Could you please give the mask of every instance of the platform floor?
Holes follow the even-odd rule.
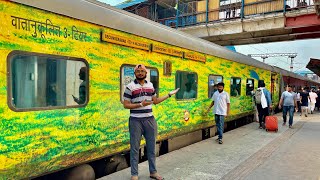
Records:
[[[302,179],[313,179],[320,180],[320,115],[317,111],[315,114],[311,114],[307,117],[302,117],[295,113],[293,129],[289,129],[288,126],[282,126],[282,113],[277,114],[279,121],[279,129],[278,133],[268,132],[258,128],[258,123],[252,123],[228,132],[224,133],[223,144],[221,145],[214,141],[217,137],[211,138],[191,145],[158,157],[157,158],[157,168],[159,173],[167,180],[192,180],[239,179],[248,179],[252,180],[261,179]],[[126,169],[104,177],[99,180],[126,180],[130,179],[130,168]],[[139,164],[139,180],[149,180],[148,164],[147,161]]]

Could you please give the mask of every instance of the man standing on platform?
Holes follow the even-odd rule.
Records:
[[[265,84],[263,81],[259,81],[258,84],[258,88],[255,93],[255,99],[257,107],[258,112],[259,122],[260,126],[259,127],[260,129],[265,128],[265,120],[266,116],[269,116],[270,112],[271,109],[272,111],[272,103],[270,91],[269,91],[265,88]]]
[[[141,64],[135,65],[134,71],[136,78],[133,82],[129,83],[126,88],[123,97],[124,100],[123,105],[125,109],[130,109],[129,127],[130,137],[130,153],[131,175],[131,180],[138,180],[138,174],[139,152],[140,144],[142,135],[145,137],[147,150],[147,154],[149,166],[150,178],[158,180],[164,179],[157,173],[155,160],[156,158],[155,148],[157,133],[157,124],[154,117],[152,113],[152,104],[158,104],[167,99],[178,92],[179,88],[175,90],[170,92],[166,95],[157,99],[156,92],[152,83],[146,80],[147,74],[147,70],[145,66]]]
[[[282,105],[283,107],[283,126],[287,125],[286,124],[287,114],[289,110],[289,128],[292,128],[293,120],[293,116],[295,108],[295,106],[297,111],[297,106],[296,97],[295,93],[292,90],[291,84],[287,86],[287,91],[283,92],[281,96],[281,98],[279,104],[279,108],[280,110]]]
[[[217,140],[219,144],[222,144],[223,143],[222,139],[223,137],[224,125],[224,119],[229,115],[230,111],[230,99],[229,94],[225,91],[224,90],[224,83],[221,82],[217,84],[218,91],[215,92],[212,97],[212,102],[208,109],[207,108],[207,113],[209,112],[213,105],[214,105],[213,113],[215,116],[215,120],[218,133],[218,138]]]

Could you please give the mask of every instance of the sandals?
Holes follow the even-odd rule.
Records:
[[[160,180],[164,180],[164,178],[162,177],[157,173],[151,175],[150,173],[150,178],[153,179]]]
[[[131,180],[138,180],[138,176],[131,176]]]

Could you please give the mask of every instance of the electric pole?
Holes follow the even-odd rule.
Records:
[[[291,59],[290,67],[290,71],[293,72],[293,63],[294,59],[297,55],[297,53],[267,53],[265,54],[248,54],[249,57],[260,57],[262,58],[264,63],[265,63],[265,59],[269,57],[287,56],[287,57]]]

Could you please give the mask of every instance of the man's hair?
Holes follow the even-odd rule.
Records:
[[[222,82],[220,82],[216,85],[219,86],[223,86],[224,88],[224,83]]]
[[[85,73],[86,73],[87,69],[86,67],[81,67],[80,70],[80,72]]]
[[[258,83],[258,87],[265,87],[265,84],[263,80],[259,80]]]
[[[286,86],[292,88],[292,85],[287,84],[289,85]]]

